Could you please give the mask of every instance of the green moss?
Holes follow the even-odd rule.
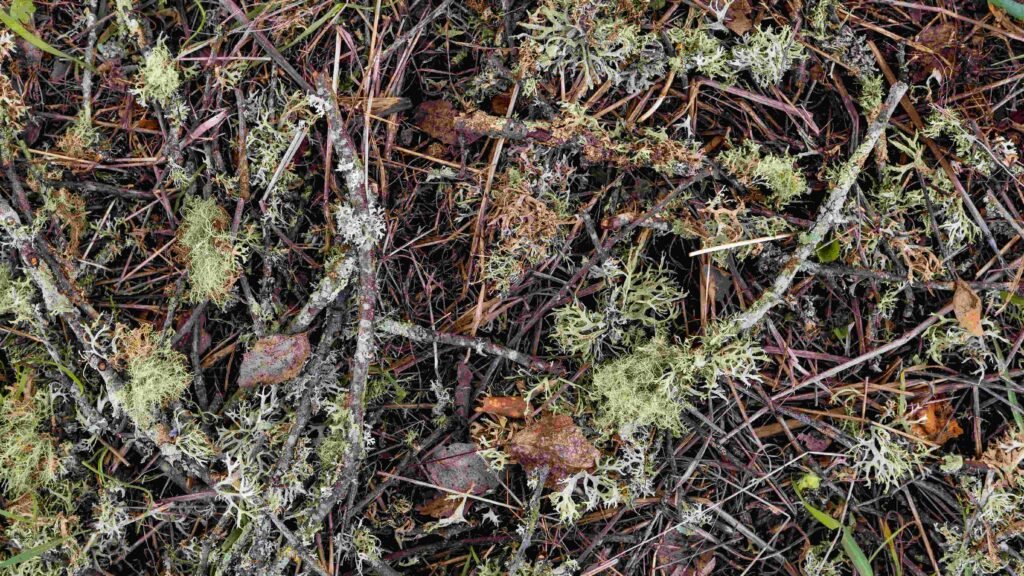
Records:
[[[185,255],[191,286],[190,297],[195,302],[200,302],[208,299],[222,305],[227,299],[231,289],[242,272],[242,259],[245,251],[234,242],[229,230],[230,222],[227,212],[213,199],[202,199],[192,198],[187,202],[179,236]]]
[[[778,155],[763,150],[757,143],[747,140],[740,146],[722,153],[718,158],[722,166],[732,173],[744,184],[762,186],[771,192],[769,204],[777,210],[808,191],[808,186],[805,178],[797,166],[796,159],[787,154]]]
[[[858,79],[860,87],[860,94],[859,103],[863,111],[869,118],[873,118],[882,107],[884,97],[883,92],[883,77],[879,74],[863,74]]]
[[[124,410],[139,427],[147,428],[153,424],[156,412],[181,397],[191,381],[192,377],[187,367],[185,355],[174,350],[165,342],[158,342],[148,325],[123,335],[124,350],[119,354],[119,362],[124,364],[129,378],[125,386],[118,394]]]
[[[136,80],[136,86],[133,92],[137,95],[141,103],[146,106],[148,102],[154,102],[167,108],[182,83],[182,78],[177,68],[175,61],[162,39],[146,54],[144,63]]]

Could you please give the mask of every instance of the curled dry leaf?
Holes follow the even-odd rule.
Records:
[[[960,324],[966,331],[975,336],[982,337],[984,332],[981,322],[982,303],[980,298],[967,283],[958,278],[956,281],[956,288],[953,300],[954,312],[956,317]]]
[[[933,402],[916,410],[911,414],[910,419],[917,422],[911,428],[912,433],[940,445],[944,444],[951,439],[959,437],[964,431],[953,414],[953,405],[948,401]]]
[[[240,387],[252,387],[263,384],[278,384],[296,377],[300,372],[311,351],[309,340],[305,332],[292,336],[278,335],[259,339],[243,357],[238,383]]]
[[[516,434],[512,439],[509,446],[509,454],[529,472],[547,465],[550,469],[546,484],[550,487],[555,487],[560,481],[577,472],[595,467],[601,452],[592,445],[568,415],[549,415],[538,420],[532,425]]]
[[[498,396],[490,396],[482,399],[482,405],[475,410],[487,414],[503,416],[510,418],[524,418],[531,407],[522,397]]]

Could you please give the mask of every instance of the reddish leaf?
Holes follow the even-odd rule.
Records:
[[[424,464],[425,471],[430,481],[439,487],[459,492],[477,495],[483,494],[497,487],[499,483],[497,477],[483,458],[476,453],[476,446],[469,443],[454,443],[442,447],[435,451],[430,461]]]
[[[509,446],[509,453],[528,471],[546,466],[550,467],[547,485],[553,487],[561,480],[577,472],[595,467],[601,452],[592,445],[568,415],[546,415],[527,428],[516,434],[512,439]]]
[[[458,138],[455,128],[455,118],[459,115],[450,102],[440,100],[422,102],[418,107],[415,114],[415,123],[419,128],[432,137],[449,145],[457,144]]]
[[[416,510],[423,515],[438,519],[451,517],[462,502],[460,498],[450,498],[448,494],[442,494],[416,507]],[[472,504],[472,500],[468,500],[464,506],[463,513],[468,512]]]
[[[255,343],[243,358],[238,382],[240,387],[251,387],[263,384],[279,384],[297,376],[311,352],[310,344],[306,333],[291,336],[279,335],[261,339]]]
[[[522,397],[494,396],[484,397],[481,406],[476,409],[476,411],[494,415],[504,416],[510,418],[524,418],[531,407]]]

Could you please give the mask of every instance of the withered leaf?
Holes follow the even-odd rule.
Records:
[[[483,398],[481,406],[476,409],[476,411],[488,414],[503,416],[510,418],[524,418],[530,407],[526,400],[520,397],[498,396],[491,396]]]
[[[458,138],[455,128],[455,119],[459,114],[451,103],[443,100],[424,101],[417,107],[414,118],[415,123],[419,128],[432,137],[448,145],[457,144]]]
[[[442,488],[459,492],[481,495],[497,487],[499,483],[496,475],[490,468],[487,463],[477,452],[476,445],[469,443],[452,443],[440,448],[433,453],[430,460],[424,464],[427,476],[432,483]]]
[[[941,445],[952,439],[961,436],[963,430],[954,416],[952,403],[947,400],[939,402],[934,402],[920,408],[912,413],[910,419],[918,422],[911,427],[912,433],[918,436]]]
[[[297,377],[311,352],[309,340],[305,332],[294,336],[278,335],[258,340],[243,357],[238,383],[240,387],[251,387],[263,384],[278,384]]]
[[[981,322],[982,303],[979,297],[968,284],[961,279],[957,278],[955,283],[956,287],[953,300],[954,312],[956,317],[960,324],[966,331],[975,336],[982,337],[984,333]]]
[[[569,416],[548,414],[514,436],[509,444],[509,454],[519,462],[528,472],[546,466],[550,468],[546,484],[550,487],[557,486],[558,482],[577,472],[595,467],[601,452],[591,444]]]
[[[752,9],[751,3],[747,0],[735,0],[728,6],[725,25],[729,30],[741,37],[753,27],[750,17]]]

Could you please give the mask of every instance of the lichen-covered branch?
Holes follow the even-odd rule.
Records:
[[[821,208],[813,227],[800,237],[800,243],[783,266],[771,287],[760,296],[748,309],[730,321],[741,331],[751,330],[783,298],[799,270],[842,217],[845,204],[850,190],[856,181],[866,161],[882,135],[896,107],[908,89],[907,85],[899,82],[892,86],[881,111],[869,127],[864,139],[844,166]]]
[[[457,346],[471,349],[479,353],[503,358],[531,370],[561,375],[565,373],[565,368],[558,362],[545,360],[499,345],[480,337],[470,337],[430,330],[421,326],[396,321],[384,318],[377,323],[377,329],[385,333],[406,338],[415,342],[428,343],[436,343]]]

